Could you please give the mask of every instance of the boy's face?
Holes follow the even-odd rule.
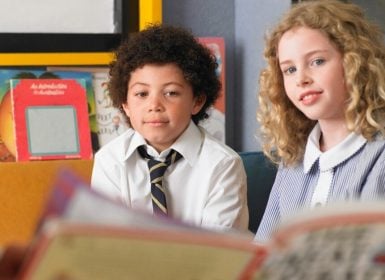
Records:
[[[130,119],[131,126],[143,136],[150,145],[160,152],[170,147],[189,125],[192,115],[198,113],[204,104],[206,98],[200,98],[194,97],[192,88],[189,83],[185,80],[182,72],[180,68],[173,64],[158,65],[152,64],[148,64],[132,72],[128,85],[127,101],[123,106],[124,111]]]

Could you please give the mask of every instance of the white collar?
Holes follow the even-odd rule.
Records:
[[[131,156],[136,150],[139,146],[143,145],[147,145],[147,152],[152,156],[159,159],[165,158],[171,149],[172,149],[178,152],[192,165],[196,162],[199,150],[200,150],[203,141],[203,137],[201,132],[197,126],[196,126],[192,120],[189,125],[186,129],[169,148],[163,151],[159,155],[154,148],[147,144],[143,136],[136,131],[133,133],[130,146],[126,149],[126,153],[123,160],[125,160]]]
[[[325,152],[321,152],[319,148],[319,140],[321,135],[321,131],[318,122],[309,135],[304,156],[304,172],[308,173],[315,162],[319,157],[319,167],[321,171],[325,171],[333,168],[344,161],[350,157],[362,147],[367,141],[363,136],[352,132],[340,143],[331,149]]]

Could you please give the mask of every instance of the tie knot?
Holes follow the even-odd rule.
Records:
[[[177,161],[182,158],[181,154],[174,150],[171,150],[167,156],[166,159],[165,163],[168,165],[175,163]]]

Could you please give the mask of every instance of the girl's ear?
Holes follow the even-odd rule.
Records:
[[[192,110],[192,115],[194,115],[198,113],[202,108],[206,101],[206,96],[204,95],[200,95],[194,98],[194,102]]]

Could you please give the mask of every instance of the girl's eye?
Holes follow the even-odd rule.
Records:
[[[311,62],[312,65],[318,66],[324,64],[325,60],[321,58],[317,59],[316,59]]]
[[[293,67],[290,67],[286,69],[283,70],[283,73],[287,75],[289,75],[295,72],[296,70],[296,68],[292,66]]]

